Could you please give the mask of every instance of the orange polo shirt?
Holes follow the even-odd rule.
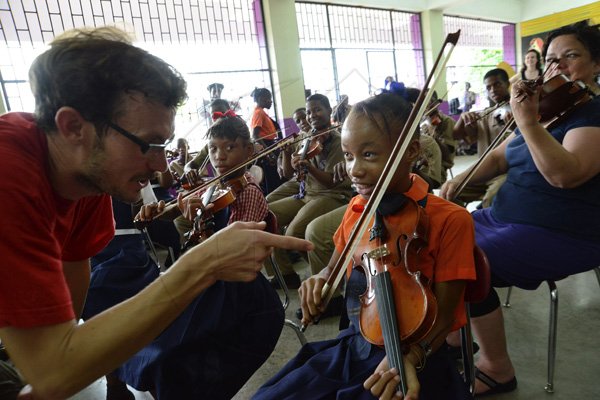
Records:
[[[474,226],[471,216],[467,210],[441,198],[427,193],[427,183],[415,174],[411,175],[412,185],[405,195],[416,201],[420,201],[426,197],[425,211],[429,218],[429,230],[427,246],[419,253],[419,266],[411,266],[411,270],[418,269],[434,283],[456,280],[476,280],[473,251],[475,245],[474,238]],[[353,211],[367,204],[367,200],[360,196],[355,196],[350,202],[347,208],[342,221],[334,236],[334,242],[338,253],[342,253],[347,240],[362,211]],[[466,323],[466,318],[464,304],[460,302],[455,311],[455,320],[452,330],[458,329]],[[386,226],[391,227],[400,225],[398,213],[385,217]],[[359,248],[368,248],[368,230],[360,241]],[[348,265],[348,277],[351,272],[352,266]],[[369,227],[374,224],[371,220]],[[395,231],[389,234],[394,235]]]

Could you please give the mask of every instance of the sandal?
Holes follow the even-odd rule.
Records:
[[[513,391],[517,388],[517,381],[516,376],[509,381],[504,383],[500,383],[495,380],[477,368],[475,368],[475,378],[478,379],[490,388],[490,389],[482,393],[474,394],[474,397],[478,398],[490,395],[497,394],[505,393]]]

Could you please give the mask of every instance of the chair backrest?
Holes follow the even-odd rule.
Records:
[[[280,234],[278,226],[277,218],[275,214],[272,210],[269,209],[268,212],[267,216],[265,217],[265,221],[267,224],[265,231],[275,234]]]
[[[482,249],[475,245],[474,250],[474,257],[476,273],[476,280],[468,281],[466,285],[464,298],[465,302],[474,303],[480,302],[486,298],[489,292],[491,283],[490,268],[488,260]]]

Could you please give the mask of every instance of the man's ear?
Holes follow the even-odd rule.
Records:
[[[88,123],[77,110],[71,107],[65,107],[60,107],[55,116],[55,123],[57,127],[57,133],[69,141],[81,141],[85,138],[84,131],[85,128]]]

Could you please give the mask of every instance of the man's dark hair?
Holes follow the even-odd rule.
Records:
[[[322,94],[317,93],[310,96],[306,99],[306,102],[313,101],[317,101],[321,103],[322,105],[330,110],[332,109],[330,105],[330,103],[328,97]]]
[[[306,114],[306,109],[305,107],[302,107],[295,109],[292,115],[297,113],[302,112]]]
[[[159,58],[131,44],[125,33],[115,28],[82,29],[70,31],[59,37],[50,44],[50,48],[35,59],[29,71],[29,79],[35,99],[35,118],[39,128],[47,132],[56,131],[55,116],[60,108],[66,106],[74,108],[87,120],[93,123],[101,134],[106,131],[108,125],[121,111],[123,96],[128,93],[140,93],[147,99],[174,110],[187,99],[186,83],[180,74],[171,66]]]
[[[485,81],[487,78],[492,77],[497,77],[501,80],[508,83],[509,79],[508,75],[506,71],[500,68],[496,68],[489,71],[484,75],[483,80]]]

